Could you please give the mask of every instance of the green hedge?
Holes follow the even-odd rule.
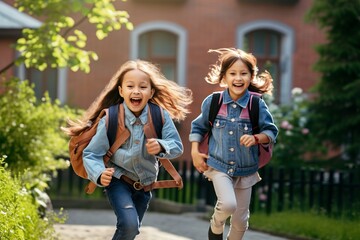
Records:
[[[38,212],[37,204],[35,204],[31,194],[23,188],[18,180],[12,177],[9,171],[5,169],[3,161],[0,158],[0,234],[0,239],[15,240],[23,240],[55,239],[55,232],[53,227],[49,218],[41,218]]]

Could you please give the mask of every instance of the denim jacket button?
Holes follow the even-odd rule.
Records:
[[[232,148],[229,149],[229,151],[233,152],[234,150],[233,146]]]
[[[229,135],[233,135],[233,131],[229,131]]]
[[[235,118],[231,118],[231,122],[235,122]]]
[[[235,108],[238,106],[235,104],[233,104],[232,107]]]
[[[230,161],[229,163],[230,165],[234,165],[236,163],[234,161]]]

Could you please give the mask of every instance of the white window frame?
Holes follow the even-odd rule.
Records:
[[[280,46],[281,50],[280,61],[280,70],[279,74],[281,81],[281,87],[279,96],[281,96],[279,100],[281,104],[289,104],[291,101],[291,92],[293,80],[292,78],[293,74],[293,62],[292,57],[294,50],[295,41],[295,37],[294,32],[292,28],[280,22],[268,20],[260,20],[256,21],[250,22],[238,26],[237,31],[237,47],[243,50],[244,46],[244,42],[246,34],[253,31],[265,29],[270,30],[277,32],[281,34],[281,41]]]
[[[138,50],[139,43],[139,39],[140,35],[147,32],[152,31],[160,30],[170,32],[174,34],[178,37],[177,54],[176,65],[177,63],[177,80],[178,84],[182,86],[186,86],[186,64],[187,42],[187,34],[186,30],[182,27],[176,24],[170,22],[158,21],[150,22],[141,24],[135,27],[135,30],[131,31],[130,38],[130,59],[135,59],[139,58],[139,48]]]

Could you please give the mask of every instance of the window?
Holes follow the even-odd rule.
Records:
[[[159,65],[162,72],[168,79],[172,80],[177,81],[177,36],[169,32],[163,31],[152,31],[141,34],[139,38],[139,56],[140,58],[154,63]]]
[[[34,85],[35,96],[39,99],[41,99],[46,91],[48,92],[51,99],[52,100],[58,99],[61,103],[66,103],[67,73],[67,68],[60,68],[56,69],[52,68],[48,68],[44,71],[40,71],[33,68],[26,68],[24,64],[22,64],[16,68],[15,72],[15,76],[22,80],[27,80]]]
[[[155,21],[153,22],[147,22],[139,25],[131,32],[130,47],[131,45],[130,54],[130,59],[144,58],[144,59],[160,65],[161,70],[167,78],[175,81],[182,86],[186,86],[186,75],[187,31],[181,26],[171,22],[161,21]]]
[[[252,53],[257,59],[257,63],[260,73],[267,69],[271,74],[273,78],[274,89],[273,94],[277,103],[279,102],[279,95],[281,87],[281,81],[279,72],[280,68],[280,59],[281,53],[280,49],[281,35],[275,31],[267,30],[255,30],[246,34],[245,39],[246,44],[247,48],[245,50]]]
[[[276,103],[287,104],[291,103],[291,96],[293,63],[292,58],[294,50],[295,39],[294,30],[290,27],[280,22],[269,20],[260,20],[246,23],[238,26],[237,31],[237,47],[253,53],[258,59],[260,71],[264,70],[263,65],[271,73],[274,79],[274,95]]]
[[[58,69],[48,68],[44,71],[40,71],[33,68],[31,68],[26,70],[26,79],[28,79],[30,83],[34,83],[34,88],[35,94],[38,99],[41,99],[44,95],[45,92],[48,92],[51,99],[54,100],[59,97],[58,96]]]

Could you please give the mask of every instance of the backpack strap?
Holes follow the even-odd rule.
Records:
[[[163,110],[156,104],[149,102],[148,122],[144,126],[144,133],[147,138],[162,138],[162,129],[164,122]],[[169,159],[163,158],[158,158],[161,164],[173,179],[174,180],[165,180],[157,181],[147,187],[149,190],[163,188],[173,188],[175,187],[181,189],[183,186],[183,182],[181,177]]]
[[[259,125],[259,105],[260,97],[252,94],[250,95],[250,99],[248,103],[248,109],[252,126],[252,130],[253,134],[257,134],[260,132]]]
[[[159,106],[158,105],[151,102],[149,102],[149,104],[152,121],[153,124],[156,132],[157,137],[160,139],[162,138],[162,129],[164,121],[163,112]]]
[[[209,116],[208,120],[211,127],[212,127],[213,124],[220,109],[222,104],[223,99],[222,96],[222,92],[214,92],[212,98],[210,106]]]
[[[148,121],[144,126],[144,132],[146,137],[149,138],[157,138],[161,139],[162,137],[162,129],[164,122],[163,112],[161,108],[156,104],[151,102],[148,103],[149,108],[148,117]]]
[[[199,144],[199,152],[207,154],[208,152],[208,150],[209,140],[212,133],[212,130],[213,124],[220,109],[221,109],[223,100],[222,95],[223,92],[214,92],[212,95],[211,103],[210,103],[208,120],[210,127],[203,137],[202,141]]]
[[[109,117],[108,129],[107,133],[111,135],[115,134],[115,139],[113,143],[114,144],[110,144],[110,148],[107,152],[103,158],[105,166],[111,157],[122,144],[130,137],[130,133],[128,129],[125,127],[124,114],[124,106],[121,104],[118,105],[114,105],[117,109],[110,107],[107,112],[107,116]],[[94,182],[89,182],[85,189],[85,193],[89,194],[93,193],[97,186]],[[115,115],[113,115],[117,112],[119,114]],[[109,131],[110,127],[111,129],[110,133]],[[109,142],[111,141],[109,137]],[[116,128],[113,127],[116,126]],[[115,116],[116,118],[113,117]]]
[[[117,104],[109,107],[108,112],[108,123],[107,134],[110,147],[115,141],[116,135],[118,123],[118,116],[119,104]]]

